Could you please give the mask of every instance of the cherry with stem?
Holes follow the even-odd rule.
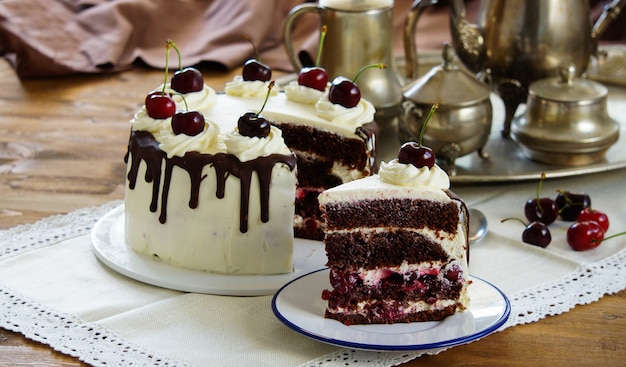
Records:
[[[386,64],[378,63],[366,66],[360,69],[352,81],[344,76],[338,76],[333,80],[329,89],[328,98],[331,103],[340,105],[347,108],[353,108],[358,104],[361,98],[361,93],[356,82],[360,76],[365,70],[373,68],[386,69]]]
[[[258,50],[256,46],[249,36],[245,36],[245,39],[249,41],[252,45],[255,54],[255,58],[251,58],[245,62],[242,71],[242,76],[244,81],[261,81],[265,82],[271,80],[272,72],[270,67],[261,62]]]
[[[324,68],[319,67],[324,41],[327,31],[327,26],[325,25],[321,27],[320,38],[316,61],[314,67],[305,67],[300,70],[297,80],[298,84],[304,86],[315,89],[320,91],[324,91],[328,82],[328,74]]]
[[[525,243],[545,248],[550,244],[551,240],[551,234],[547,225],[543,223],[538,221],[534,221],[530,223],[526,223],[522,220],[518,218],[506,218],[501,220],[501,224],[502,223],[509,220],[516,220],[522,223],[526,227],[522,233],[522,241]]]
[[[270,130],[270,124],[261,114],[266,105],[270,95],[271,91],[276,82],[272,80],[269,84],[267,93],[263,104],[258,113],[252,112],[248,112],[238,118],[238,129],[240,134],[244,136],[251,137],[265,138],[265,137],[269,136]]]
[[[541,190],[544,179],[545,180],[546,176],[545,172],[542,172],[540,180],[537,186],[536,198],[527,200],[524,208],[524,212],[527,219],[531,222],[538,221],[548,225],[555,221],[559,214],[559,210],[555,201],[547,197],[540,197]]]
[[[432,168],[436,162],[436,157],[434,151],[430,148],[422,145],[422,141],[426,130],[426,127],[432,116],[438,108],[438,104],[434,104],[431,108],[421,129],[417,142],[410,141],[403,144],[398,154],[398,162],[405,164],[412,164],[418,168],[425,167]]]

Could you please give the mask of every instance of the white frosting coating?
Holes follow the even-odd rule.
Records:
[[[177,166],[172,168],[167,203],[167,219],[162,225],[159,221],[161,196],[165,180],[166,162],[162,161],[157,212],[150,212],[154,181],[146,182],[147,164],[142,160],[139,165],[135,189],[130,190],[127,182],[125,193],[126,240],[136,252],[150,256],[156,255],[163,261],[176,266],[202,271],[226,274],[269,274],[288,273],[293,271],[293,219],[296,184],[296,171],[283,164],[278,164],[272,168],[268,214],[270,219],[266,222],[261,222],[261,189],[257,173],[252,171],[246,233],[240,231],[240,220],[241,180],[233,174],[226,176],[223,199],[216,197],[217,183],[220,179],[213,164],[206,164],[202,169],[197,208],[190,208],[191,179],[188,172]],[[202,91],[184,95],[189,110],[199,110],[205,117],[205,130],[196,136],[174,135],[171,126],[171,119],[153,119],[148,116],[144,107],[137,112],[131,122],[132,129],[151,132],[168,157],[183,156],[187,152],[214,153],[233,153],[242,161],[274,153],[290,154],[278,129],[273,127],[268,138],[251,138],[242,136],[235,131],[238,117],[247,112],[256,100],[262,106],[262,99],[253,100],[236,98],[244,102],[236,104],[215,104],[215,100],[229,97],[225,95],[218,96],[207,87]],[[185,109],[182,97],[174,96],[178,109]]]
[[[397,158],[388,162],[381,162],[379,172],[381,180],[391,184],[403,186],[422,187],[433,189],[449,189],[450,185],[449,175],[436,164],[432,168],[424,167],[418,168],[411,164],[404,164],[399,162]]]
[[[257,98],[261,97],[264,98],[267,94],[270,82],[258,81],[244,81],[242,75],[236,75],[231,82],[226,83],[225,88],[225,93],[229,95],[247,98]],[[278,95],[278,88],[272,88],[269,95]]]
[[[240,233],[239,220],[240,179],[231,175],[226,179],[225,196],[222,200],[216,197],[216,169],[208,164],[202,171],[203,178],[199,194],[199,207],[195,209],[189,208],[190,179],[188,173],[177,167],[173,168],[168,204],[168,218],[164,224],[159,223],[159,211],[153,213],[149,209],[153,184],[145,181],[146,165],[142,161],[135,189],[131,190],[127,184],[125,189],[126,237],[128,242],[136,252],[151,256],[155,254],[162,260],[172,265],[197,270],[225,274],[267,274],[288,273],[293,271],[293,231],[292,222],[296,180],[294,172],[282,164],[275,166],[272,172],[271,200],[269,200],[269,222],[261,223],[260,192],[257,177],[254,173],[250,189],[248,228],[246,233]]]
[[[235,155],[242,162],[251,160],[261,156],[268,156],[271,154],[290,154],[291,152],[284,143],[281,130],[274,126],[271,126],[269,135],[263,138],[255,137],[249,137],[241,135],[237,130],[232,130],[225,134],[224,141],[227,153]]]

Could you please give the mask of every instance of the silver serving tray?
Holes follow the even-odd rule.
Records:
[[[607,101],[608,114],[620,124],[620,138],[607,152],[603,160],[593,164],[581,166],[564,166],[545,164],[532,161],[524,156],[521,149],[515,142],[502,137],[500,131],[504,121],[504,106],[502,100],[493,93],[491,97],[493,108],[493,120],[490,138],[484,150],[491,156],[487,159],[482,159],[475,152],[456,159],[455,164],[457,170],[456,175],[450,177],[451,182],[467,184],[478,183],[522,181],[539,179],[542,172],[546,172],[546,178],[554,178],[588,174],[619,169],[626,167],[626,87],[616,84],[603,82],[609,90]],[[379,160],[388,161],[395,158],[402,143],[398,137],[397,118],[393,118],[382,123],[378,145],[379,149],[378,156]],[[442,61],[439,53],[425,53],[420,56],[419,72],[425,72]],[[295,75],[291,74],[280,79],[279,85],[283,85],[295,79]],[[403,70],[404,60],[398,59],[396,66],[397,70]],[[525,105],[520,105],[515,115],[522,115],[525,111]]]

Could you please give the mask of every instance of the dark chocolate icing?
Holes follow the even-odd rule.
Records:
[[[175,156],[168,159],[165,153],[159,148],[159,144],[151,133],[144,131],[131,131],[128,147],[124,160],[127,164],[131,160],[127,177],[130,190],[135,188],[140,162],[144,161],[147,167],[144,179],[148,183],[152,182],[152,199],[150,205],[150,212],[156,212],[159,199],[161,200],[159,221],[165,224],[167,217],[167,205],[173,167],[177,166],[185,170],[189,174],[191,181],[189,207],[193,209],[199,205],[199,195],[201,183],[207,177],[202,175],[203,168],[207,165],[212,165],[216,172],[217,185],[216,196],[219,200],[224,198],[226,181],[230,175],[239,178],[241,182],[240,227],[242,234],[248,231],[248,214],[252,173],[256,172],[259,180],[260,190],[261,221],[265,223],[269,220],[269,193],[271,181],[271,176],[274,165],[281,163],[286,164],[292,172],[296,166],[296,155],[273,154],[244,162],[239,161],[237,157],[226,153],[204,154],[196,152],[187,152],[183,157]],[[161,193],[162,161],[165,161],[164,181]]]

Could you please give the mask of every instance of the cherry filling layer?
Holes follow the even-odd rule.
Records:
[[[352,314],[359,314],[377,319],[403,320],[408,313],[423,311],[439,310],[451,307],[456,308],[456,301],[459,297],[464,286],[463,270],[458,263],[448,263],[443,265],[431,264],[424,266],[402,266],[395,268],[368,270],[361,269],[352,271],[333,268],[330,272],[329,278],[332,289],[323,291],[322,298],[328,301],[328,309],[330,313]]]

